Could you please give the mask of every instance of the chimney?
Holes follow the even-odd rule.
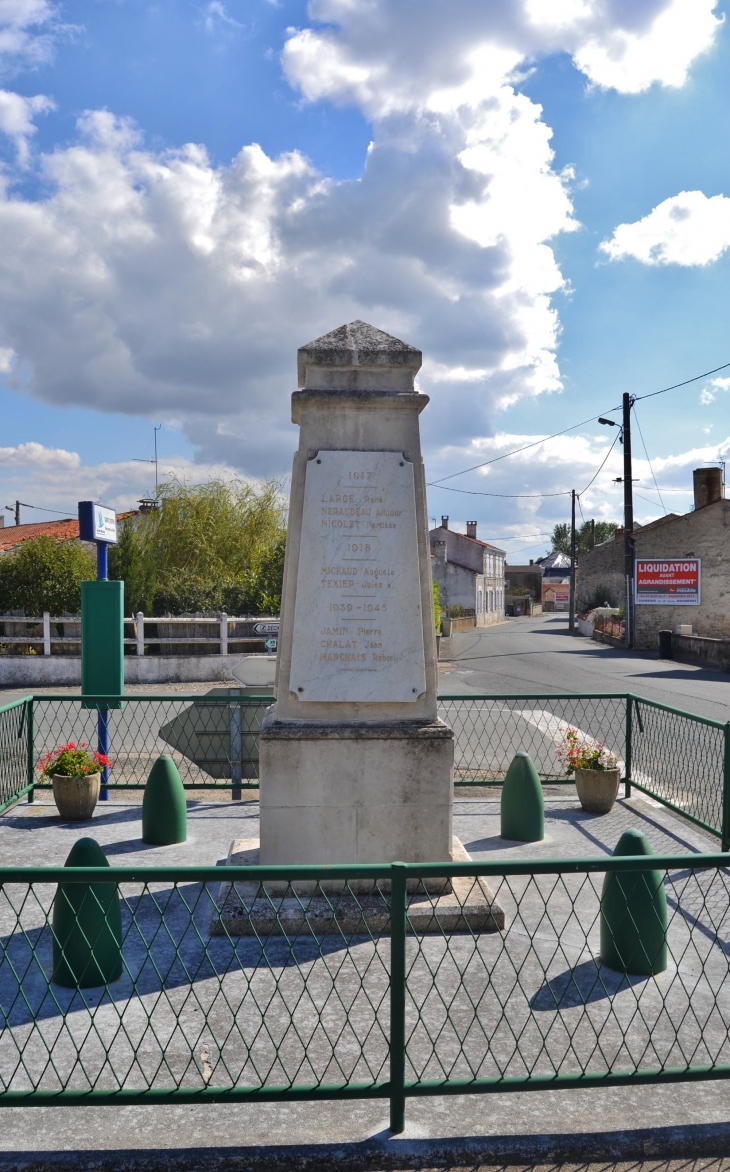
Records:
[[[0,515],[0,528],[4,528],[5,523],[5,519],[3,515]]]
[[[701,468],[693,471],[694,504],[695,510],[699,509],[714,503],[722,498],[722,472],[720,468]]]
[[[475,539],[477,538],[477,521],[468,521],[466,524],[467,533],[467,537]]]
[[[447,559],[447,541],[434,541],[433,548],[435,557],[440,561],[446,563]]]
[[[532,559],[530,559],[529,563],[531,566],[534,565],[534,560]]]
[[[442,528],[448,530],[449,526],[449,519],[448,515],[446,516],[442,516],[441,525]]]

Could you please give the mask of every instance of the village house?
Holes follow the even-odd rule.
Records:
[[[722,474],[719,468],[695,469],[693,476],[695,507],[685,515],[669,514],[644,526],[636,526],[633,533],[635,562],[652,559],[661,564],[699,562],[699,603],[682,602],[682,591],[668,591],[660,604],[638,602],[634,609],[634,643],[637,648],[657,650],[659,630],[676,630],[680,626],[691,629],[687,634],[717,639],[730,638],[730,502],[723,498]],[[612,538],[579,557],[576,592],[578,612],[583,612],[603,603],[625,608],[626,586],[624,567],[624,531],[620,528]]]
[[[449,529],[449,516],[443,516],[441,526],[430,531],[433,579],[438,585],[442,609],[461,604],[466,617],[474,617],[476,626],[484,626],[504,620],[504,571],[505,551],[477,539],[477,522],[467,522],[467,534]]]

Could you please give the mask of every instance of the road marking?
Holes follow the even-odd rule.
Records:
[[[546,710],[512,710],[518,715],[552,741],[556,748],[560,749],[564,746],[566,733],[573,728],[579,736],[580,743],[594,748],[604,744],[591,736],[577,726],[558,717],[554,714]],[[649,787],[654,785],[653,778],[639,770],[633,773],[633,780],[642,785]],[[658,807],[662,804],[655,801],[646,794],[642,794],[642,800],[653,806]],[[616,754],[617,765],[625,776],[625,761]],[[677,805],[687,804],[676,802]]]

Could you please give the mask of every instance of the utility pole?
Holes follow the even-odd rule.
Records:
[[[633,508],[631,437],[631,411],[633,400],[629,393],[623,393],[623,422],[622,435],[624,471],[623,479],[624,489],[624,564],[626,597],[625,616],[626,648],[629,649],[634,647],[634,619],[633,596],[634,562],[634,546],[633,531],[634,527]]]
[[[574,488],[571,492],[571,553],[569,609],[569,629],[570,633],[574,633],[575,629],[576,559],[576,532],[575,528],[576,522],[575,512],[576,494]]]
[[[15,525],[18,526],[20,525],[20,512],[21,502],[17,500],[15,502]]]

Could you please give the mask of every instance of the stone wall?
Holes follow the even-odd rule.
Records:
[[[693,635],[720,639],[730,637],[730,500],[722,500],[662,524],[636,531],[636,558],[698,557],[702,559],[701,574],[701,602],[699,606],[636,606],[635,611],[635,644],[637,648],[655,650],[658,646],[658,631],[664,629],[674,630],[679,623],[692,623]]]
[[[125,683],[158,683],[212,681],[228,681],[232,679],[232,668],[242,660],[242,654],[224,656],[218,655],[194,656],[124,656]],[[81,656],[0,656],[0,687],[34,688],[60,685],[81,687]]]
[[[597,546],[590,552],[579,556],[577,560],[576,593],[576,611],[582,614],[595,604],[599,590],[606,595],[599,602],[609,602],[612,607],[625,607],[624,547],[622,534],[618,539],[611,539]]]
[[[674,658],[681,662],[684,661],[718,668],[724,671],[730,671],[730,639],[708,638],[694,635],[690,636],[672,634],[672,653]]]
[[[693,635],[720,639],[730,637],[730,500],[722,500],[684,515],[662,519],[635,531],[635,557],[640,558],[702,558],[700,606],[657,605],[636,607],[634,641],[637,648],[655,651],[658,646],[658,631],[664,629],[674,630],[679,623],[692,623]],[[584,612],[600,587],[606,587],[609,602],[615,606],[625,606],[624,552],[623,535],[616,537],[578,558],[577,593],[577,609]]]

